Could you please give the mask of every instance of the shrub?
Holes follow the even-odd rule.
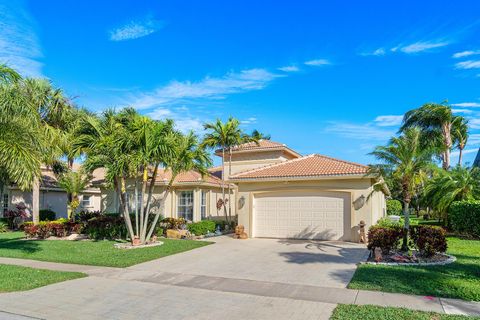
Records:
[[[454,202],[450,205],[449,212],[449,220],[451,228],[455,231],[459,233],[478,238],[480,238],[480,200],[472,200],[468,201],[462,201]]]
[[[405,221],[403,217],[398,220],[400,221],[396,222],[392,221],[391,219],[387,217],[384,217],[378,220],[376,225],[382,227],[398,227],[402,228],[404,225]]]
[[[415,226],[410,229],[411,238],[415,246],[418,250],[422,256],[429,257],[433,256],[437,253],[442,253],[446,252],[447,248],[446,232],[443,228],[435,226]]]
[[[403,235],[403,229],[400,227],[392,227],[370,226],[368,234],[368,249],[373,250],[377,247],[381,248],[381,249],[384,254],[388,254],[391,250],[397,248],[401,239]]]
[[[59,219],[52,221],[42,221],[38,224],[35,225],[33,222],[26,222],[22,224],[22,227],[26,237],[31,238],[37,237],[41,239],[45,239],[49,237],[49,236],[64,237],[72,233],[77,233],[80,229],[81,225],[78,223],[71,222],[64,219]]]
[[[39,217],[40,221],[54,221],[56,218],[56,213],[50,209],[43,209],[39,211]]]
[[[0,222],[0,233],[4,233],[8,231],[8,228],[6,223],[2,222]]]
[[[179,229],[183,226],[186,225],[186,220],[183,218],[176,218],[168,217],[161,220],[161,227],[163,227],[167,229]]]
[[[402,215],[402,203],[398,200],[394,199],[391,199],[386,201],[386,205],[387,215]]]
[[[89,219],[84,228],[85,232],[91,239],[95,239],[99,240],[104,239],[125,239],[127,236],[127,231],[124,220],[122,216],[102,215],[95,218]]]
[[[81,211],[75,214],[75,220],[84,223],[93,218],[100,217],[98,216],[105,215],[100,211]]]
[[[203,220],[203,221],[192,223],[187,225],[187,229],[192,233],[195,235],[204,235],[208,233],[212,233],[214,232],[216,228],[216,224],[214,221],[210,220]]]

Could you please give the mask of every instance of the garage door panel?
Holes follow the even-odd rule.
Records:
[[[345,215],[349,213],[349,195],[344,193],[320,192],[312,192],[304,193],[292,191],[279,194],[272,193],[262,195],[255,197],[255,204],[253,220],[254,234],[255,237],[290,238],[311,239],[317,239],[340,240],[344,239],[345,232],[344,228],[345,224],[344,220],[348,220]]]

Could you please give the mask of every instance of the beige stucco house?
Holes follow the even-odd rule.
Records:
[[[237,186],[236,195],[236,212],[238,216],[238,223],[244,225],[250,237],[321,239],[352,241],[358,241],[358,225],[362,219],[369,227],[386,213],[384,194],[377,192],[372,194],[372,186],[375,182],[373,178],[368,176],[366,166],[317,154],[302,156],[285,145],[271,141],[263,140],[259,144],[250,143],[239,146],[232,151],[232,173],[227,177],[229,181]]]
[[[40,210],[45,209],[50,209],[56,213],[57,218],[67,218],[67,205],[68,201],[66,192],[59,187],[56,176],[49,167],[42,166],[41,170],[40,189]],[[14,184],[4,187],[3,194],[3,199],[0,199],[1,206],[0,215],[6,210],[14,210],[17,205],[24,205],[31,213],[32,207],[32,191],[22,191]],[[77,210],[94,211],[101,210],[101,192],[99,188],[90,185],[83,193],[79,195],[80,205]],[[75,169],[80,168],[76,164]]]

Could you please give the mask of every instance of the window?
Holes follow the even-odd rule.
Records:
[[[206,208],[207,210],[207,200],[206,202],[207,191],[203,190],[201,192],[201,220],[206,219],[207,215]]]
[[[91,196],[89,195],[83,195],[82,200],[82,207],[90,207],[91,205]]]
[[[4,195],[3,193],[3,197],[2,210],[3,212],[7,211],[9,206],[9,197],[7,193],[5,193]]]
[[[182,191],[179,196],[178,199],[178,216],[179,218],[183,218],[190,221],[193,221],[193,191]]]

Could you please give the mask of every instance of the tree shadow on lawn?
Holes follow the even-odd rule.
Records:
[[[34,240],[26,240],[19,238],[15,238],[11,239],[0,239],[0,250],[6,249],[9,250],[14,250],[21,251],[27,253],[33,253],[42,250],[38,243]]]

